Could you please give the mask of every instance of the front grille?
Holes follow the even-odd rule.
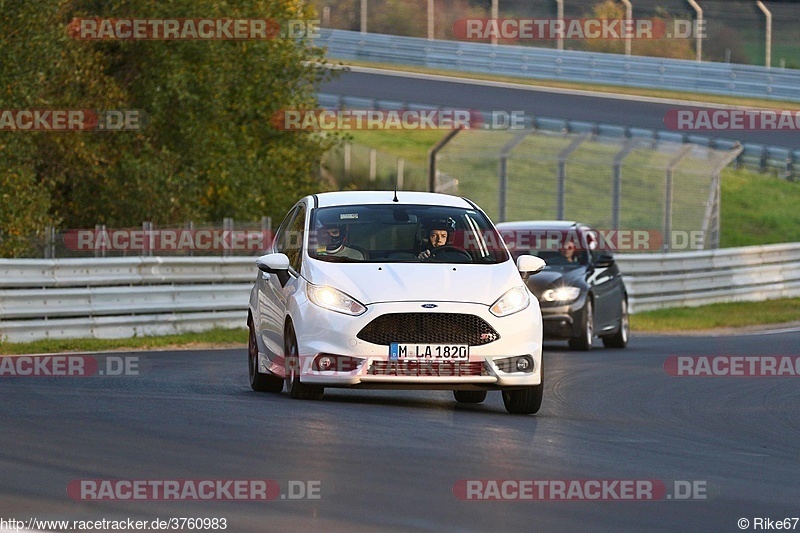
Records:
[[[379,316],[362,329],[357,336],[361,340],[375,344],[387,346],[392,343],[425,344],[466,344],[470,346],[478,346],[490,343],[500,338],[499,334],[483,319],[474,315],[450,313],[394,313]]]
[[[422,361],[377,361],[372,363],[368,370],[368,375],[405,376],[430,376],[441,377],[464,376],[484,376],[489,375],[482,362],[444,362]]]

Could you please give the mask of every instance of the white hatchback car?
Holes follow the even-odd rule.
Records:
[[[249,300],[249,378],[253,390],[280,392],[285,382],[291,398],[320,399],[325,387],[453,390],[457,402],[481,403],[489,390],[500,390],[508,413],[535,414],[541,406],[543,386],[542,349],[542,318],[537,299],[532,296],[522,279],[544,268],[544,260],[528,255],[520,257],[516,266],[491,221],[478,206],[466,199],[448,195],[414,192],[350,192],[321,193],[303,198],[290,211],[277,230],[271,249],[256,261],[260,270]]]

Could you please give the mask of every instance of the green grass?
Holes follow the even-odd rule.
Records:
[[[196,347],[200,349],[208,347],[239,347],[247,343],[247,329],[226,329],[218,328],[204,332],[152,337],[137,337],[126,339],[51,339],[22,343],[0,342],[0,354],[5,355],[42,353],[111,351],[129,349],[164,349],[176,347],[189,348]]]
[[[787,242],[800,242],[800,183],[783,181],[772,176],[740,170],[726,169],[722,176],[721,247],[732,247]]]
[[[771,300],[762,302],[742,302],[714,304],[690,308],[677,308],[643,312],[630,316],[631,330],[665,332],[696,331],[717,328],[732,328],[755,325],[776,324],[800,321],[800,298]]]

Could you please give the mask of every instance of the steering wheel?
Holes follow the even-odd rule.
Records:
[[[434,248],[431,251],[431,258],[435,258],[441,253],[451,253],[456,254],[462,258],[466,259],[468,262],[472,262],[472,256],[465,250],[461,248],[455,246],[449,245],[445,245],[440,247]]]

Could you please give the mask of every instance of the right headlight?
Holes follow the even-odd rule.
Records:
[[[332,287],[323,285],[314,285],[309,283],[307,286],[307,295],[310,301],[316,305],[323,308],[345,314],[356,316],[363,314],[366,310],[365,306],[350,296]]]
[[[490,312],[498,317],[506,316],[520,311],[528,307],[530,301],[528,289],[522,285],[508,290],[490,307]]]
[[[544,292],[541,299],[548,302],[560,301],[558,302],[570,302],[575,300],[580,296],[581,290],[577,287],[558,287],[560,288],[549,289]]]

